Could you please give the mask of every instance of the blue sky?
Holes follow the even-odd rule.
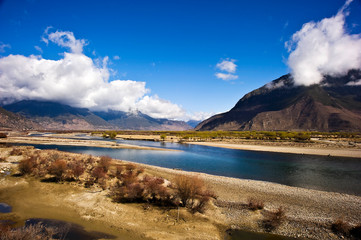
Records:
[[[218,1],[135,1],[90,1],[4,0],[0,2],[0,43],[3,47],[0,52],[0,57],[4,58],[10,55],[40,55],[43,59],[60,60],[68,50],[51,41],[46,44],[42,39],[45,30],[51,25],[50,32],[61,31],[72,32],[76,39],[85,39],[83,54],[96,61],[108,56],[109,81],[118,79],[145,82],[148,96],[157,96],[179,106],[188,114],[215,113],[227,111],[245,94],[289,72],[289,67],[286,63],[289,55],[284,43],[306,23],[312,21],[316,22],[335,15],[345,2],[344,0],[320,1],[309,0],[281,1],[232,1],[228,0]],[[361,0],[354,0],[349,7],[349,14],[346,18],[346,27],[349,34],[357,34],[361,32]],[[224,60],[235,63],[236,67],[232,72],[222,71],[216,65]],[[223,80],[214,75],[221,72],[236,76],[234,80]]]

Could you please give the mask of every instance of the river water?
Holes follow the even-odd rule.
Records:
[[[247,179],[267,181],[286,185],[306,188],[327,191],[351,194],[361,196],[361,158],[327,157],[328,156],[307,155],[236,150],[187,144],[169,143],[145,141],[127,140],[115,140],[119,143],[162,148],[174,149],[179,151],[162,151],[146,150],[124,149],[115,149],[75,146],[45,145],[35,145],[35,147],[42,149],[56,148],[65,151],[88,154],[99,156],[103,155],[107,155],[113,158],[169,168],[175,168],[190,171],[201,172],[216,175]]]

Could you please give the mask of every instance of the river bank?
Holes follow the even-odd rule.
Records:
[[[23,178],[8,176],[0,180],[0,202],[4,201],[13,206],[14,214],[19,218],[35,217],[59,218],[63,220],[75,219],[75,223],[85,224],[90,229],[99,229],[102,225],[108,234],[113,234],[124,231],[130,233],[139,232],[133,237],[156,239],[223,239],[225,230],[229,228],[237,228],[260,232],[265,231],[260,224],[263,218],[262,210],[250,211],[246,206],[249,198],[253,198],[264,202],[265,210],[273,210],[283,206],[285,210],[285,221],[273,232],[281,235],[314,239],[343,239],[330,230],[331,223],[342,217],[346,221],[353,225],[359,224],[359,216],[361,212],[361,197],[344,194],[326,192],[286,186],[267,182],[237,179],[200,173],[188,172],[140,164],[135,164],[144,168],[146,173],[173,181],[175,176],[181,174],[191,176],[197,176],[202,179],[211,190],[218,196],[203,214],[198,213],[193,215],[185,209],[181,209],[179,221],[177,221],[177,210],[154,207],[150,207],[143,204],[120,204],[112,202],[107,196],[107,192],[97,188],[86,189],[74,183],[57,184],[53,183],[44,183],[32,178]],[[15,169],[22,156],[10,156],[11,148],[0,148],[0,157],[6,160],[2,164]],[[72,216],[63,216],[59,213],[59,209],[68,209]],[[78,158],[84,156],[80,154],[66,153]],[[53,210],[40,211],[45,208]]]
[[[0,143],[9,143],[7,144],[15,143],[19,144],[20,143],[30,144],[53,145],[60,145],[77,146],[96,147],[103,148],[126,149],[146,150],[169,151],[178,151],[176,150],[169,149],[150,147],[139,146],[127,144],[122,144],[110,141],[93,140],[89,140],[73,139],[71,135],[68,135],[68,137],[61,138],[57,137],[45,136],[38,137],[22,136],[10,136],[6,138],[2,139],[0,137]]]
[[[211,142],[186,142],[189,144],[201,145],[206,146],[225,148],[234,149],[254,151],[271,152],[284,153],[301,154],[305,154],[327,156],[348,157],[357,158],[361,158],[361,149],[357,148],[323,148],[316,146],[311,147],[303,146],[273,146],[260,144],[256,145],[253,145],[245,143],[239,143],[237,144],[233,143]]]
[[[190,144],[224,148],[252,151],[274,152],[281,153],[304,154],[327,156],[361,158],[361,144],[346,140],[323,140],[313,139],[309,142],[272,141],[262,140],[240,140],[235,139],[231,140],[227,139],[210,141],[188,141],[190,140],[182,141],[179,137],[171,136],[167,136],[164,141],[167,142],[180,142]],[[129,140],[163,141],[162,140],[159,135],[117,135],[118,138]]]

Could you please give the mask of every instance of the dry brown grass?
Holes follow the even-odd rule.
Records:
[[[12,229],[8,226],[4,226],[4,225],[0,227],[0,240],[54,240],[53,236],[58,233],[57,229],[49,227],[46,227],[40,223],[33,225],[31,225],[24,227]]]

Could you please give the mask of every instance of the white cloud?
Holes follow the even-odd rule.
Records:
[[[151,117],[158,118],[184,119],[185,113],[185,112],[179,105],[171,103],[171,102],[160,98],[157,95],[153,96],[145,96],[137,102],[137,109],[143,113],[150,115]]]
[[[41,53],[43,53],[43,52],[42,48],[38,46],[34,46],[35,49]]]
[[[216,114],[213,112],[209,113],[211,112],[205,112],[199,111],[201,112],[196,112],[187,114],[187,115],[186,119],[189,120],[202,121],[209,118],[214,115]]]
[[[56,101],[76,107],[84,107],[93,110],[101,110],[105,111],[109,109],[124,111],[137,109],[144,113],[157,118],[182,119],[185,115],[185,111],[179,106],[156,96],[149,96],[150,90],[146,88],[146,83],[132,80],[119,80],[109,81],[109,77],[111,70],[107,66],[108,57],[95,61],[82,53],[85,40],[76,40],[72,32],[57,32],[53,35],[49,34],[49,38],[44,38],[50,40],[61,46],[70,48],[72,52],[65,52],[62,59],[56,60],[45,59],[40,56],[9,55],[0,59],[0,102],[7,104],[15,101],[31,99],[36,100],[41,100]],[[64,41],[63,37],[69,39]]]
[[[349,82],[345,85],[352,86],[361,86],[361,79],[358,80],[354,81],[351,81]]]
[[[82,53],[83,49],[83,47],[87,45],[87,42],[83,39],[76,39],[73,33],[74,32],[64,31],[58,31],[58,30],[55,32],[49,33],[50,28],[52,27],[48,27],[45,31],[43,36],[42,39],[44,42],[48,44],[49,40],[54,43],[62,47],[66,47],[70,49],[72,53],[76,53],[78,54]]]
[[[230,73],[216,73],[215,76],[220,79],[227,81],[232,80],[234,80],[238,78],[238,76]]]
[[[116,55],[112,58],[115,60],[119,60],[121,58],[117,55]]]
[[[234,80],[238,78],[238,76],[234,74],[236,71],[237,66],[234,62],[237,60],[233,59],[228,59],[228,58],[225,60],[220,61],[222,62],[217,63],[216,68],[221,71],[226,72],[224,73],[218,72],[214,75],[219,79],[221,79],[227,81]]]
[[[10,48],[12,47],[8,44],[5,44],[1,42],[0,43],[0,53],[4,53],[6,48]]]
[[[233,59],[227,59],[225,60],[224,60],[219,63],[217,63],[216,68],[217,68],[222,71],[224,71],[230,73],[235,73],[237,66],[234,62],[236,61]]]
[[[344,74],[351,69],[361,69],[361,34],[349,34],[345,28],[345,18],[348,13],[344,11],[353,0],[348,0],[335,16],[329,18],[325,18],[318,22],[310,22],[303,25],[302,29],[294,34],[289,42],[285,42],[290,54],[287,62],[291,70],[296,85],[308,85],[320,83],[325,75],[330,75],[334,76]]]

